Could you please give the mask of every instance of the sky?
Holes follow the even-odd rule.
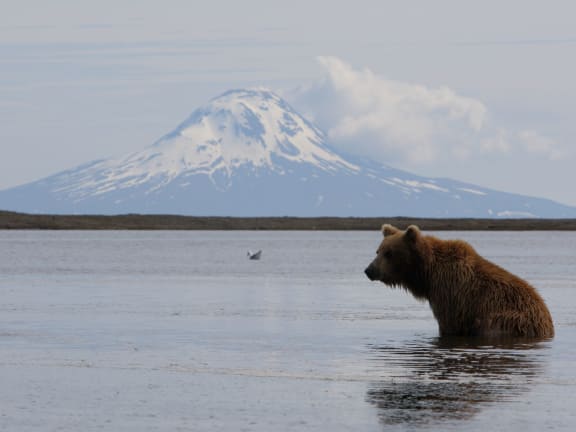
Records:
[[[152,1],[100,0],[96,2],[53,0],[3,0],[0,18],[0,189],[15,186],[97,159],[118,156],[143,149],[174,128],[194,110],[230,88],[263,87],[275,90],[325,131],[335,147],[425,176],[453,178],[508,192],[544,197],[576,206],[576,83],[576,3],[569,1],[494,0],[376,1],[222,1]]]

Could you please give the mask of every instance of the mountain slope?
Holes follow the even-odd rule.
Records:
[[[264,89],[231,90],[197,110],[174,130],[149,147],[121,158],[97,161],[27,184],[0,192],[0,208],[24,212],[98,214],[141,213],[166,213],[200,215],[253,216],[386,216],[401,215],[439,217],[576,217],[576,209],[546,200],[503,193],[452,180],[425,178],[386,166],[341,155],[330,147],[323,132],[301,116],[277,95]]]

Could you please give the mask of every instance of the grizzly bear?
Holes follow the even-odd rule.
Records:
[[[480,256],[468,243],[460,240],[444,240],[422,234],[417,226],[412,225],[402,231],[386,223],[382,228],[384,238],[377,251],[377,256],[364,272],[370,280],[378,280],[393,287],[402,287],[411,293],[416,299],[427,300],[438,323],[440,334],[463,336],[549,338],[555,334],[551,315],[542,298],[530,284]]]

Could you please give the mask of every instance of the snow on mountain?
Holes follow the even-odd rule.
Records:
[[[386,166],[340,154],[330,146],[323,132],[300,115],[276,94],[265,89],[243,89],[226,92],[195,111],[173,131],[143,150],[123,157],[97,161],[27,184],[0,192],[0,209],[49,213],[170,213],[199,215],[272,216],[292,215],[297,216],[394,216],[398,215],[448,217],[576,217],[576,209],[546,200],[503,193],[452,180],[425,178]]]
[[[149,148],[118,159],[111,159],[97,162],[90,166],[55,180],[63,184],[55,192],[66,194],[77,200],[108,193],[114,190],[134,188],[140,185],[151,184],[149,192],[162,188],[178,177],[202,174],[207,175],[218,189],[224,189],[229,186],[228,181],[234,170],[247,165],[253,170],[264,168],[280,174],[286,173],[279,161],[298,163],[308,163],[328,172],[360,169],[333,153],[326,147],[324,134],[298,114],[276,95],[266,90],[237,90],[230,91],[215,99],[208,105],[197,110],[172,132],[162,138]]]

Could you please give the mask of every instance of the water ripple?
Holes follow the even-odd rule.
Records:
[[[420,425],[467,419],[471,418],[487,406],[498,401],[512,399],[527,391],[542,372],[546,357],[547,342],[533,342],[522,340],[489,340],[450,338],[425,338],[401,345],[396,344],[375,346],[370,346],[372,364],[375,371],[382,370],[382,379],[371,383],[365,399],[377,408],[379,421],[386,425]]]

